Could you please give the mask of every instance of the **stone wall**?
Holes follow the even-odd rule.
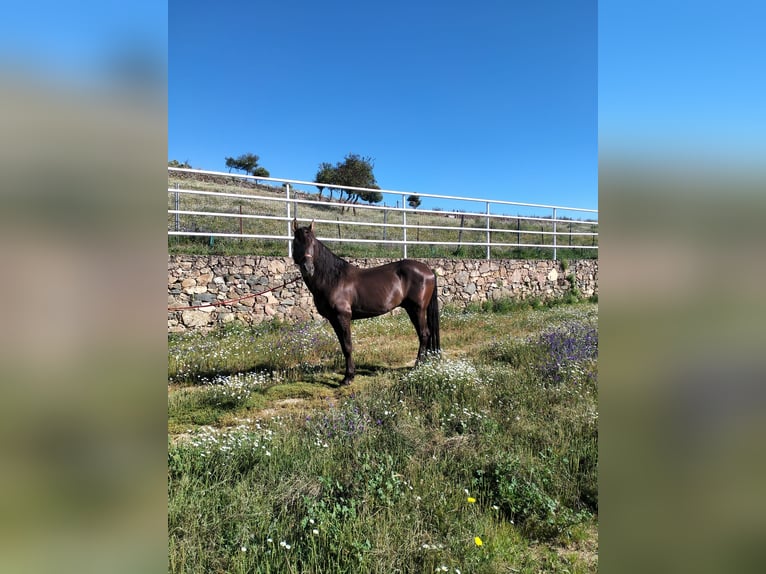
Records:
[[[168,312],[168,332],[181,332],[192,329],[209,329],[217,324],[235,321],[258,322],[275,317],[287,321],[319,318],[308,290],[301,279],[286,286],[285,282],[300,276],[298,269],[290,258],[246,256],[213,256],[169,255],[168,260],[168,308],[198,306],[213,302],[245,298],[229,304]],[[431,259],[426,261],[437,273],[440,305],[451,304],[463,306],[467,303],[506,298],[523,299],[534,297],[544,300],[564,296],[572,287],[567,277],[574,274],[577,288],[587,297],[598,293],[598,260],[577,260],[568,262],[568,268],[565,272],[560,261]],[[350,261],[361,267],[370,267],[391,261],[387,259],[359,259]],[[273,291],[254,297],[249,296],[275,287]]]

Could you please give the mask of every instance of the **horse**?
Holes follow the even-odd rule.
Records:
[[[349,385],[355,377],[355,364],[352,357],[351,321],[378,316],[389,312],[398,307],[404,308],[414,326],[419,339],[419,347],[415,364],[419,364],[429,354],[439,354],[441,350],[436,275],[427,265],[418,261],[406,259],[366,269],[354,265],[337,256],[316,237],[313,219],[309,226],[300,227],[296,218],[292,224],[293,234],[293,260],[299,267],[304,282],[312,294],[317,311],[329,321],[337,336],[346,363],[344,376],[341,385]]]

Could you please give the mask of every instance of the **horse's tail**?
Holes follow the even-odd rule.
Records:
[[[434,287],[430,301],[427,308],[426,315],[427,325],[429,332],[426,348],[428,352],[439,353],[441,349],[440,341],[438,300],[437,277],[434,272]]]

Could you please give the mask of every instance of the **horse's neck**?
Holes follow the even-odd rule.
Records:
[[[320,243],[320,251],[315,258],[315,272],[312,278],[313,288],[322,290],[334,287],[343,273],[350,268],[354,267],[352,264],[336,255],[325,246]]]

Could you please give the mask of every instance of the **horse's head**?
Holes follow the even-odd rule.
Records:
[[[292,256],[295,263],[298,264],[304,277],[312,277],[314,273],[314,257],[316,252],[317,240],[314,234],[314,221],[307,227],[299,227],[297,219],[293,219],[293,230],[294,234]]]

